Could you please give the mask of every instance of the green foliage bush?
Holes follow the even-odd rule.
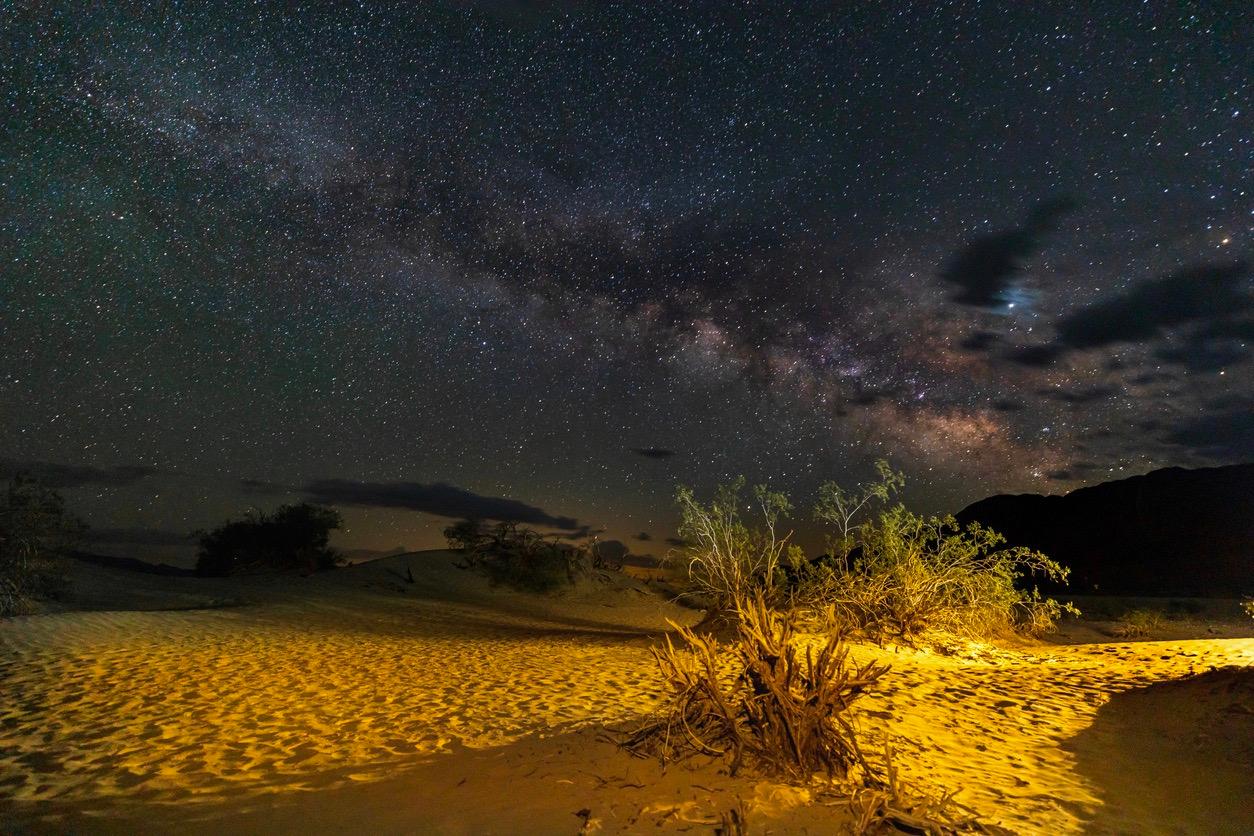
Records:
[[[751,527],[742,520],[740,511],[745,480],[741,477],[729,485],[718,487],[712,500],[707,505],[698,501],[690,488],[679,486],[676,497],[681,513],[680,537],[686,542],[670,557],[681,562],[694,589],[711,600],[718,609],[730,610],[736,602],[758,594],[774,600],[785,565],[795,565],[802,559],[800,549],[787,543],[791,534],[780,536],[777,529],[780,520],[791,512],[792,507],[786,495],[771,491],[763,484],[752,489],[752,507],[761,521],[760,525]]]
[[[66,509],[62,496],[25,474],[18,474],[9,483],[0,497],[0,617],[32,612],[35,601],[59,596],[68,587],[61,558],[81,537],[86,527]]]
[[[680,487],[677,496],[682,518],[680,534],[688,544],[677,553],[686,565],[692,586],[722,608],[747,597],[760,596],[772,604],[817,609],[832,607],[838,620],[878,637],[909,639],[933,628],[970,636],[985,636],[1016,630],[1037,634],[1052,629],[1063,612],[1076,612],[1070,604],[1062,605],[1023,585],[1032,576],[1063,582],[1069,571],[1041,553],[1022,547],[1006,547],[1002,536],[975,523],[962,529],[952,517],[925,517],[912,513],[900,504],[885,508],[904,483],[904,476],[881,461],[877,465],[878,479],[850,490],[829,482],[821,487],[814,517],[829,526],[828,554],[812,563],[778,531],[780,523],[793,509],[786,495],[758,486],[753,493],[753,506],[760,523],[753,528],[741,518],[743,479],[719,488],[708,505],[697,501],[689,488]]]
[[[306,503],[282,506],[272,514],[262,512],[248,516],[242,520],[230,521],[211,531],[195,533],[199,540],[197,573],[204,576],[223,576],[297,570],[306,573],[330,569],[342,564],[344,559],[329,545],[330,532],[341,528],[342,518],[335,510]]]
[[[1022,578],[1033,575],[1064,582],[1069,571],[1038,552],[1022,547],[1005,548],[1002,536],[973,522],[963,530],[952,517],[922,517],[899,505],[881,513],[874,522],[862,527],[860,544],[846,557],[810,568],[798,588],[798,597],[804,601],[834,606],[837,617],[876,636],[909,639],[934,628],[968,636],[989,636],[1016,630],[1037,633],[1052,629],[1063,611],[1073,609],[1018,585]]]

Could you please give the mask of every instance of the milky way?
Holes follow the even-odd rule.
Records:
[[[89,15],[48,3],[3,12],[6,122],[0,164],[5,203],[0,222],[0,466],[41,472],[95,525],[150,541],[302,495],[346,509],[350,547],[432,546],[448,516],[510,517],[571,532],[591,526],[647,552],[674,532],[670,499],[678,481],[704,490],[739,473],[789,489],[802,506],[823,479],[864,479],[880,456],[907,471],[909,497],[927,510],[953,510],[992,491],[1058,491],[1168,465],[1194,466],[1254,459],[1254,300],[1247,261],[1254,229],[1253,8],[1246,3],[1075,5],[953,3],[671,8],[671,4],[336,5],[105,3]]]

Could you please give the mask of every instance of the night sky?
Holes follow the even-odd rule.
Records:
[[[677,482],[705,491],[737,474],[787,490],[805,507],[823,480],[862,480],[881,456],[907,472],[907,499],[925,511],[953,511],[992,492],[1059,492],[1168,465],[1199,466],[1254,460],[1254,292],[1249,265],[1254,234],[1254,5],[1246,2],[816,4],[812,6],[528,3],[384,4],[139,3],[5,5],[0,65],[6,114],[0,156],[0,470],[31,469],[57,487],[106,541],[158,548],[243,510],[307,498],[342,508],[350,528],[336,540],[347,548],[433,547],[447,519],[470,514],[622,540],[636,553],[663,554],[676,522],[671,500]]]

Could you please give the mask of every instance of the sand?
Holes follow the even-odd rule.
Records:
[[[143,577],[99,567],[81,567],[77,583],[90,585],[91,611],[52,613],[0,622],[0,832],[547,833],[674,831],[711,832],[735,809],[753,832],[835,832],[847,816],[839,803],[814,789],[798,789],[749,775],[731,778],[708,760],[667,767],[631,757],[604,740],[604,728],[625,725],[657,706],[661,686],[648,649],[670,619],[691,625],[702,615],[669,602],[635,580],[619,577],[553,598],[498,591],[443,552],[393,557],[312,578],[205,580]],[[891,663],[882,689],[862,702],[861,724],[869,741],[891,736],[901,772],[924,785],[960,790],[958,798],[987,821],[1024,833],[1253,833],[1254,791],[1254,639],[1242,637],[1001,647],[969,645],[948,653],[857,645],[854,655]],[[111,599],[134,609],[100,610]]]

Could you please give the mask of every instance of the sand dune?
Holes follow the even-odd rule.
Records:
[[[811,793],[748,777],[729,779],[711,762],[662,769],[598,740],[601,727],[627,722],[656,707],[660,686],[647,648],[669,618],[692,624],[700,614],[668,603],[626,578],[552,599],[499,591],[438,553],[392,558],[318,577],[210,582],[201,593],[247,604],[217,609],[55,613],[0,623],[0,825],[21,831],[154,832],[569,832],[704,828],[735,807],[746,809],[752,832],[831,832],[843,814]],[[1020,648],[967,647],[956,655],[858,646],[854,655],[883,658],[894,666],[881,691],[865,700],[862,724],[871,739],[890,733],[902,772],[926,784],[962,790],[959,798],[988,821],[1025,833],[1254,833],[1254,682],[1254,638]],[[92,575],[97,598],[121,578],[96,568]]]

